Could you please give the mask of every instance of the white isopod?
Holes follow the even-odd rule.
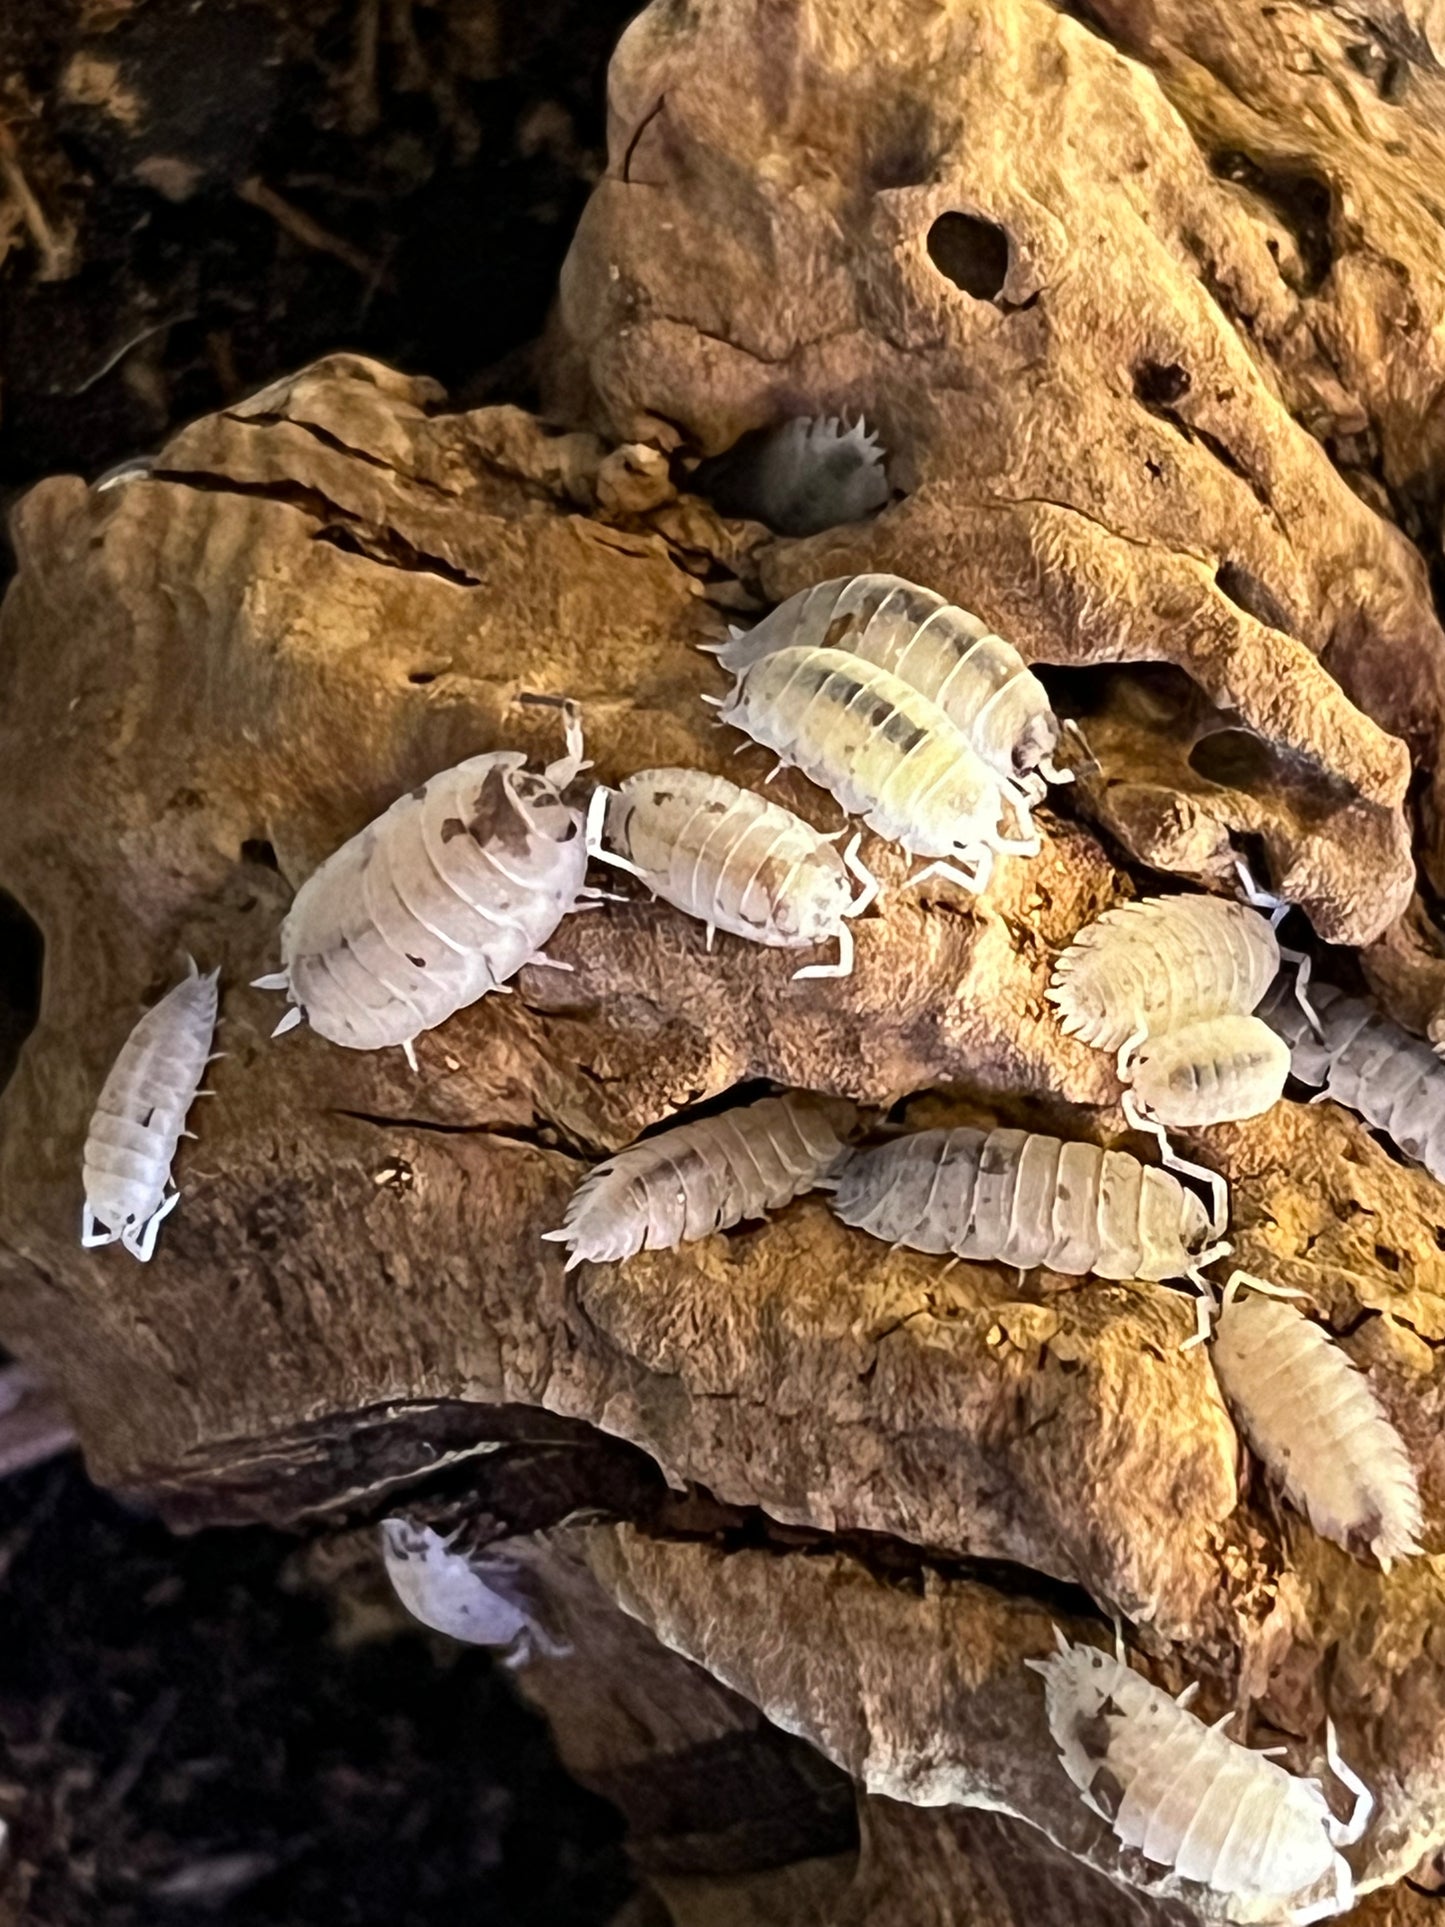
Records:
[[[847,1102],[792,1092],[679,1126],[634,1144],[595,1167],[569,1200],[562,1227],[542,1236],[569,1246],[568,1271],[583,1261],[608,1262],[625,1259],[644,1249],[668,1249],[748,1219],[763,1217],[816,1185],[846,1153],[842,1136],[854,1114]]]
[[[1290,1048],[1292,1074],[1306,1084],[1323,1087],[1315,1101],[1330,1098],[1357,1113],[1439,1180],[1445,1183],[1445,1067],[1428,1044],[1408,1033],[1367,1002],[1325,986],[1313,993],[1321,1034],[1315,1037],[1300,1012],[1283,1003],[1267,1012],[1269,1022]]]
[[[855,1151],[829,1187],[838,1218],[889,1244],[979,1261],[1002,1261],[1024,1271],[1041,1266],[1069,1275],[1094,1274],[1107,1279],[1188,1280],[1200,1294],[1201,1331],[1206,1333],[1210,1294],[1201,1269],[1227,1253],[1228,1245],[1205,1246],[1210,1226],[1202,1202],[1169,1172],[1146,1166],[1130,1154],[1014,1129],[961,1128],[924,1130]]]
[[[740,675],[762,657],[786,648],[839,649],[884,669],[936,703],[994,774],[1010,780],[1026,779],[1035,769],[1051,782],[1071,781],[1072,773],[1055,767],[1052,760],[1062,732],[1045,690],[1014,647],[978,619],[931,590],[888,573],[833,578],[789,597],[753,628],[712,649],[726,669]]]
[[[1356,1797],[1350,1821],[1335,1819],[1319,1781],[1290,1774],[1266,1754],[1230,1741],[1223,1730],[1233,1713],[1208,1728],[1187,1708],[1196,1686],[1173,1698],[1132,1670],[1124,1659],[1059,1636],[1057,1653],[1024,1663],[1046,1680],[1046,1717],[1066,1772],[1090,1809],[1106,1822],[1121,1843],[1180,1876],[1259,1908],[1273,1902],[1291,1927],[1303,1927],[1351,1906],[1354,1876],[1339,1850],[1364,1834],[1374,1803],[1372,1794],[1339,1757],[1331,1723],[1326,1723],[1326,1758],[1333,1773]]]
[[[744,671],[730,697],[720,705],[721,720],[739,728],[834,795],[845,811],[859,816],[880,835],[914,854],[937,859],[911,881],[936,873],[975,893],[985,888],[995,854],[1036,855],[1040,846],[1021,790],[983,764],[964,736],[931,700],[887,670],[833,648],[786,648],[762,657]],[[999,823],[1006,795],[1025,834],[1013,840],[1002,836]]]
[[[518,1562],[494,1551],[466,1552],[455,1543],[457,1534],[445,1538],[429,1527],[393,1517],[382,1522],[382,1551],[387,1574],[402,1605],[420,1624],[461,1642],[501,1649],[502,1663],[515,1667],[528,1663],[537,1653],[558,1657],[570,1649],[552,1634],[538,1608],[525,1570]]]
[[[787,809],[722,777],[691,769],[658,768],[631,775],[613,792],[599,786],[588,809],[588,851],[637,875],[657,896],[706,924],[709,949],[715,928],[770,947],[799,950],[837,939],[839,950],[837,963],[808,965],[794,973],[799,978],[847,975],[852,969],[853,939],[845,920],[861,913],[876,896],[879,885],[857,858],[857,836],[841,855],[832,841]],[[853,877],[862,884],[855,896]]]
[[[161,998],[133,1027],[102,1087],[84,1147],[81,1245],[92,1248],[119,1240],[138,1260],[147,1261],[153,1253],[159,1225],[180,1199],[170,1177],[176,1149],[210,1055],[218,1008],[218,970],[202,976],[192,961],[190,973]]]
[[[1142,1040],[1225,1014],[1253,1012],[1279,970],[1280,950],[1270,922],[1253,907],[1203,894],[1153,897],[1116,906],[1079,931],[1058,961],[1046,996],[1056,1006],[1064,1031],[1097,1048],[1119,1052],[1121,1078],[1132,1054]]]
[[[1130,1113],[1132,1097],[1147,1115],[1147,1121],[1131,1116],[1130,1122],[1186,1127],[1236,1121],[1260,1115],[1280,1099],[1290,1068],[1290,1050],[1267,1024],[1255,1016],[1227,1014],[1209,1018],[1147,1039],[1140,1047],[1130,1072],[1131,1088],[1125,1099],[1125,1112]]]
[[[328,1040],[357,1050],[399,1045],[415,1068],[414,1038],[508,981],[527,962],[553,964],[540,947],[582,897],[587,858],[583,816],[559,794],[583,767],[581,729],[574,706],[566,704],[567,754],[540,774],[527,771],[522,751],[491,751],[443,771],[405,795],[329,857],[299,890],[281,930],[283,969],[256,982],[262,988],[287,990],[294,1006],[277,1027],[277,1035],[304,1020]]]
[[[1211,1354],[1218,1382],[1252,1450],[1317,1532],[1349,1551],[1371,1550],[1386,1573],[1394,1560],[1419,1554],[1423,1518],[1417,1479],[1405,1444],[1375,1397],[1367,1378],[1323,1330],[1283,1298],[1294,1295],[1237,1271],[1226,1287]]]

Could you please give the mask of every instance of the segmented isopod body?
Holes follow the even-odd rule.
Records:
[[[522,751],[491,751],[443,771],[405,795],[329,857],[300,888],[281,930],[282,971],[259,982],[266,988],[285,988],[295,1006],[277,1030],[305,1020],[325,1038],[356,1050],[400,1045],[415,1062],[411,1040],[502,984],[528,961],[545,961],[540,948],[580,897],[587,863],[583,816],[559,794],[582,766],[580,727],[568,710],[568,754],[541,774],[527,772]]]
[[[159,1225],[180,1197],[171,1184],[171,1169],[188,1111],[198,1091],[211,1048],[218,1008],[218,970],[201,976],[193,963],[190,973],[161,998],[133,1027],[102,1087],[84,1147],[83,1176],[85,1196],[81,1242],[88,1247],[119,1241],[137,1258],[146,1262],[152,1255]]]
[[[854,1152],[833,1183],[833,1208],[841,1220],[893,1245],[980,1261],[1000,1261],[1026,1270],[1040,1265],[1065,1274],[1152,1280],[1193,1277],[1215,1254],[1200,1251],[1209,1230],[1203,1203],[1168,1172],[1145,1166],[1132,1155],[1020,1130],[963,1128],[924,1130]]]
[[[1388,1136],[1406,1156],[1419,1162],[1436,1178],[1445,1183],[1445,1065],[1427,1044],[1411,1035],[1367,1002],[1345,995],[1328,985],[1312,993],[1323,1033],[1316,1038],[1301,1012],[1283,1001],[1267,1012],[1268,1021],[1290,1047],[1292,1074],[1363,1117],[1368,1124]]]
[[[1130,1040],[1181,1029],[1204,1018],[1252,1012],[1280,968],[1279,946],[1268,919],[1249,906],[1201,894],[1154,897],[1117,906],[1080,931],[1058,961],[1047,996],[1055,1004],[1065,1031],[1100,1049],[1117,1050]]]
[[[1211,1356],[1218,1381],[1251,1448],[1319,1534],[1350,1551],[1371,1550],[1386,1572],[1394,1560],[1419,1554],[1422,1513],[1417,1479],[1404,1443],[1380,1405],[1366,1377],[1322,1329],[1286,1300],[1236,1288],[1232,1280],[1216,1326]]]
[[[843,855],[830,840],[789,810],[722,777],[691,769],[663,768],[640,772],[624,780],[617,791],[596,790],[589,813],[588,838],[592,852],[630,868],[657,896],[713,928],[774,948],[799,949],[838,939],[839,961],[800,969],[798,976],[843,975],[852,967],[852,938],[844,920],[860,912],[876,893],[876,883],[857,860],[856,843]],[[598,812],[606,812],[602,830],[612,850],[601,846],[596,823]],[[853,875],[863,886],[855,899]]]
[[[1351,1905],[1352,1872],[1337,1849],[1362,1834],[1374,1800],[1328,1745],[1331,1766],[1357,1794],[1356,1812],[1347,1826],[1334,1818],[1318,1781],[1290,1774],[1267,1757],[1231,1741],[1219,1727],[1206,1727],[1186,1706],[1193,1689],[1175,1700],[1131,1669],[1125,1661],[1083,1644],[1073,1646],[1060,1635],[1058,1653],[1026,1664],[1045,1678],[1047,1720],[1070,1780],[1123,1844],[1182,1878],[1249,1902],[1278,1901],[1283,1918],[1301,1927]]]
[[[1001,776],[1015,780],[1038,768],[1053,781],[1061,777],[1050,761],[1060,739],[1060,727],[1043,686],[1013,646],[977,618],[928,589],[892,574],[867,574],[824,581],[787,599],[753,628],[714,651],[725,668],[739,675],[764,656],[785,648],[836,648],[884,669],[934,701],[962,733],[985,765]]]
[[[1253,1118],[1269,1109],[1281,1096],[1290,1067],[1289,1049],[1262,1019],[1252,1016],[1214,1016],[1146,1040],[1133,1063],[1131,1082],[1135,1097],[1160,1124],[1184,1127]]]
[[[704,1237],[746,1219],[762,1217],[816,1186],[846,1152],[841,1135],[854,1115],[848,1103],[796,1093],[768,1099],[679,1126],[632,1145],[595,1168],[570,1199],[561,1228],[542,1236],[569,1245],[568,1271],[583,1261],[608,1262],[628,1258],[643,1249],[666,1249]]]
[[[832,793],[845,810],[912,854],[974,864],[973,876],[944,867],[968,887],[982,889],[995,852],[1035,853],[1038,841],[1010,842],[1000,834],[1004,781],[983,764],[962,734],[932,702],[892,673],[838,650],[786,648],[762,657],[744,672],[719,714]]]

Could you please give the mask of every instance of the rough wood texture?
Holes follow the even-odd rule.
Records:
[[[1183,877],[1227,883],[1234,837],[1332,941],[1349,942],[1405,1021],[1437,1028],[1445,971],[1411,858],[1445,882],[1438,762],[1445,644],[1434,610],[1445,266],[1430,197],[1445,95],[1433,12],[1363,26],[1332,7],[1091,5],[1092,27],[1034,0],[656,3],[631,28],[614,64],[612,159],[568,264],[551,359],[561,433],[508,408],[450,414],[434,385],[341,355],[173,438],[149,478],[97,495],[70,477],[43,484],[16,515],[19,575],[0,615],[0,875],[47,937],[43,1012],[0,1107],[0,1339],[54,1375],[98,1475],[189,1520],[337,1515],[445,1466],[483,1491],[523,1449],[568,1462],[568,1508],[602,1503],[643,1523],[596,1533],[586,1557],[623,1606],[764,1714],[810,1739],[881,1802],[983,1801],[1028,1819],[1079,1865],[1078,1921],[1108,1878],[1140,1922],[1220,1911],[1118,1854],[1059,1771],[1024,1656],[1047,1645],[1048,1621],[1119,1612],[1166,1684],[1200,1673],[1218,1710],[1237,1696],[1314,1766],[1327,1702],[1382,1807],[1354,1862],[1365,1886],[1400,1880],[1445,1843],[1445,1668],[1438,1559],[1379,1576],[1274,1509],[1239,1447],[1178,1293],[889,1255],[804,1199],[766,1227],[570,1276],[540,1239],[587,1162],[695,1103],[765,1080],[848,1095],[873,1119],[910,1095],[917,1122],[1001,1121],[1125,1144],[1109,1060],[1062,1038],[1042,997],[1057,951],[1126,887],[1112,850]],[[694,644],[815,577],[893,568],[944,589],[1052,665],[1102,768],[1046,809],[1041,857],[1003,863],[984,901],[896,888],[859,924],[853,977],[798,986],[792,957],[721,939],[638,897],[568,921],[549,946],[574,972],[536,970],[420,1041],[421,1073],[302,1034],[268,1043],[279,1002],[253,990],[295,886],[400,791],[462,756],[505,745],[557,754],[557,696],[578,698],[601,781],[661,762],[762,780],[771,760],[713,731],[698,697],[722,682]],[[1334,1109],[1283,1102],[1265,1118],[1182,1140],[1231,1179],[1240,1261],[1306,1291],[1372,1378],[1422,1472],[1429,1546],[1441,1544],[1445,1314],[1441,1190]],[[95,1090],[140,1004],[174,978],[185,950],[223,968],[225,1048],[153,1265],[77,1249],[79,1149]],[[790,412],[848,407],[881,424],[899,498],[873,522],[785,543],[682,492],[688,462]],[[979,1922],[1041,1918],[992,1821],[872,1818],[878,1908],[894,1856],[926,1864],[939,1919],[976,1878],[1005,1896]],[[726,1525],[680,1526],[650,1467],[733,1508]],[[834,807],[791,774],[775,793],[826,830]],[[905,865],[874,841],[863,854],[896,887]]]

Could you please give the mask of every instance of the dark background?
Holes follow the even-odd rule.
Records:
[[[158,444],[171,428],[331,349],[356,349],[443,381],[457,403],[534,399],[531,355],[575,221],[602,163],[606,61],[635,0],[0,0],[0,509],[40,475],[74,470],[89,478]],[[3,1927],[173,1927],[246,1921],[248,1927],[587,1927],[610,1919],[631,1886],[614,1813],[563,1776],[545,1734],[488,1656],[335,1609],[297,1541],[257,1530],[177,1540],[91,1489],[74,1454],[0,1484],[0,1815],[10,1826],[11,1859],[0,1888]],[[0,900],[0,1078],[32,1012],[39,960],[35,933]]]

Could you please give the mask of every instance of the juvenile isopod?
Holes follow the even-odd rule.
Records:
[[[541,1235],[569,1246],[568,1271],[583,1261],[610,1262],[627,1258],[644,1249],[668,1249],[777,1209],[816,1185],[846,1153],[842,1135],[853,1115],[851,1104],[794,1092],[782,1098],[770,1098],[667,1130],[633,1145],[596,1166],[569,1200],[562,1227]]]
[[[879,443],[861,418],[851,426],[830,416],[795,418],[749,437],[723,454],[699,465],[692,484],[724,515],[757,519],[783,535],[805,536],[867,517],[888,502],[889,486]]]
[[[884,669],[936,703],[995,775],[1014,781],[1037,771],[1051,782],[1071,780],[1071,772],[1057,768],[1052,761],[1062,730],[1041,682],[1010,643],[990,630],[988,625],[931,590],[891,574],[866,574],[828,580],[791,596],[755,626],[713,649],[724,667],[739,676],[762,657],[785,648],[838,649]]]
[[[888,671],[839,650],[788,648],[761,657],[744,671],[729,698],[720,705],[720,717],[776,753],[782,765],[794,764],[879,834],[911,853],[935,859],[922,874],[939,874],[975,893],[985,888],[995,854],[1035,855],[1040,847],[1022,791],[984,765],[963,735],[932,701]],[[1027,834],[1010,840],[999,829],[1005,795]]]
[[[1020,1130],[961,1128],[923,1130],[854,1152],[829,1186],[838,1218],[891,1245],[978,1261],[1001,1261],[1025,1271],[1040,1266],[1069,1275],[1093,1274],[1106,1279],[1188,1280],[1197,1290],[1202,1333],[1207,1333],[1210,1295],[1201,1270],[1229,1251],[1227,1244],[1205,1247],[1210,1227],[1202,1201],[1168,1172],[1144,1165],[1130,1154]]]
[[[1371,1127],[1387,1135],[1406,1156],[1422,1164],[1436,1179],[1445,1182],[1445,1066],[1428,1045],[1410,1034],[1368,1003],[1325,985],[1313,993],[1321,1032],[1316,1037],[1301,1013],[1283,1002],[1268,1011],[1268,1021],[1290,1048],[1292,1074],[1305,1084],[1322,1087],[1315,1102],[1328,1097],[1360,1115]]]
[[[1215,1375],[1251,1449],[1318,1533],[1349,1551],[1371,1550],[1386,1573],[1394,1561],[1421,1553],[1422,1509],[1417,1479],[1405,1444],[1376,1399],[1367,1377],[1324,1331],[1278,1291],[1243,1273],[1235,1273],[1226,1288],[1211,1351]]]
[[[1351,1906],[1354,1876],[1339,1850],[1361,1839],[1374,1806],[1373,1796],[1338,1755],[1332,1724],[1326,1721],[1326,1759],[1333,1773],[1356,1798],[1348,1823],[1333,1816],[1319,1781],[1290,1774],[1267,1755],[1230,1741],[1223,1730],[1233,1713],[1208,1728],[1188,1708],[1195,1686],[1174,1699],[1131,1669],[1125,1660],[1084,1644],[1073,1645],[1059,1633],[1057,1653],[1024,1663],[1046,1680],[1046,1717],[1065,1771],[1089,1808],[1105,1821],[1122,1844],[1181,1877],[1262,1910],[1270,1902],[1291,1927],[1304,1927]]]
[[[1229,1014],[1208,1018],[1145,1040],[1134,1059],[1124,1109],[1131,1112],[1131,1098],[1157,1124],[1187,1127],[1242,1120],[1262,1114],[1279,1099],[1290,1069],[1289,1049],[1261,1018]],[[1137,1125],[1143,1120],[1131,1116],[1130,1121]]]
[[[709,949],[715,928],[775,948],[802,949],[837,939],[838,962],[807,965],[793,974],[800,978],[847,975],[852,969],[853,938],[845,920],[860,914],[877,895],[878,884],[857,857],[857,836],[844,851],[789,810],[719,776],[692,769],[660,768],[631,775],[613,792],[599,786],[588,809],[589,851],[634,873],[660,898],[706,924]]]
[[[508,981],[525,963],[552,963],[541,947],[582,895],[587,860],[583,816],[559,794],[584,766],[580,723],[573,704],[566,708],[567,754],[540,774],[527,771],[522,751],[491,751],[443,771],[406,794],[330,856],[299,890],[281,930],[282,970],[258,980],[258,987],[287,990],[294,1007],[277,1026],[277,1035],[302,1021],[335,1043],[359,1050],[399,1045],[415,1067],[414,1038]]]
[[[162,997],[133,1027],[104,1083],[86,1138],[83,1163],[84,1193],[81,1242],[87,1248],[119,1241],[139,1261],[151,1258],[160,1224],[180,1198],[171,1178],[172,1165],[187,1116],[210,1057],[218,1005],[218,970],[201,975],[192,961],[190,973]]]
[[[525,1568],[504,1554],[492,1551],[468,1552],[456,1543],[457,1534],[445,1538],[427,1526],[399,1518],[385,1519],[381,1531],[384,1565],[397,1597],[410,1615],[423,1625],[458,1641],[500,1649],[503,1664],[514,1667],[526,1664],[538,1653],[555,1657],[570,1649],[551,1633],[537,1605]]]

